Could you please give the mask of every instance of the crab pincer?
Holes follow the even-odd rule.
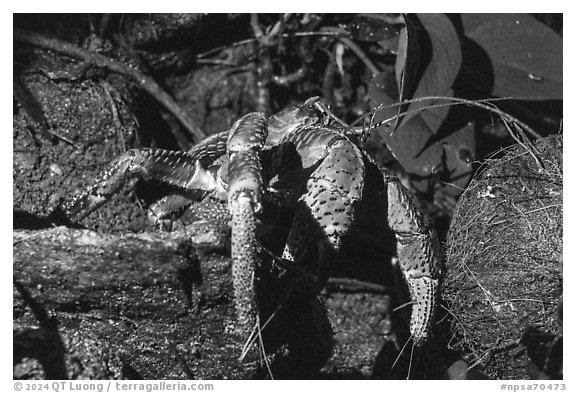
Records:
[[[399,267],[407,284],[413,304],[410,322],[410,333],[415,345],[421,345],[428,337],[437,306],[440,286],[444,268],[444,263],[440,245],[436,233],[429,225],[429,219],[417,198],[400,183],[399,179],[390,174],[388,170],[380,168],[384,176],[387,191],[388,215],[388,223],[395,235],[397,243],[397,250]]]

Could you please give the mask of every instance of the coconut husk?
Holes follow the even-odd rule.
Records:
[[[470,364],[483,366],[490,377],[508,379],[529,378],[530,348],[522,337],[527,329],[535,329],[548,339],[561,333],[557,309],[561,301],[562,289],[561,265],[563,225],[562,221],[563,203],[562,135],[540,139],[533,147],[516,145],[488,160],[462,195],[457,205],[447,238],[447,274],[443,287],[443,296],[452,318],[453,337],[450,346],[463,352]]]

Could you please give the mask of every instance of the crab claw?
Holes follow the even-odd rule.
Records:
[[[439,280],[422,276],[424,277],[412,278],[407,280],[411,297],[416,303],[412,305],[412,310],[410,328],[410,332],[413,340],[416,346],[420,345],[426,341],[432,322],[432,318],[436,309],[437,295],[439,288]]]
[[[78,222],[91,213],[103,205],[115,195],[124,185],[130,173],[134,173],[142,176],[146,176],[146,172],[144,168],[135,164],[135,162],[143,160],[138,151],[134,150],[130,150],[116,159],[103,171],[96,178],[92,184],[61,203],[57,209],[61,210],[71,222]]]
[[[441,249],[436,233],[429,225],[429,220],[422,206],[413,194],[401,185],[399,180],[381,168],[387,188],[388,216],[388,224],[396,235],[399,267],[402,272],[408,287],[412,301],[412,311],[410,323],[410,330],[413,341],[417,345],[421,345],[427,338],[434,318],[438,302],[440,283],[444,267]]]

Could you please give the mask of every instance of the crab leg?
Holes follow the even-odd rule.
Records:
[[[139,176],[149,179],[153,179],[173,185],[189,191],[198,190],[212,191],[223,187],[217,183],[214,175],[209,173],[203,168],[225,154],[226,144],[228,133],[224,132],[210,137],[201,142],[188,152],[173,151],[158,149],[131,149],[111,162],[94,180],[90,185],[66,200],[58,208],[73,222],[78,222],[112,198],[124,185],[131,176]]]
[[[166,224],[166,222],[167,220],[170,225],[171,221],[166,219],[171,213],[179,210],[189,205],[193,202],[188,195],[173,194],[162,198],[151,205],[148,210],[148,218],[151,223],[161,228]]]
[[[415,196],[404,187],[397,178],[389,173],[386,169],[380,168],[384,177],[387,198],[388,224],[395,234],[397,242],[397,249],[399,266],[408,285],[409,292],[413,302],[410,326],[410,331],[415,344],[420,346],[425,340],[429,332],[437,305],[440,284],[443,268],[443,259],[440,246],[435,231],[429,227],[428,219]]]
[[[228,205],[232,220],[232,272],[236,310],[240,329],[245,334],[249,334],[259,322],[255,288],[255,271],[258,258],[258,244],[256,238],[257,215],[262,211],[262,170],[260,154],[264,146],[267,135],[267,120],[263,113],[250,113],[239,120],[231,129],[228,140],[228,155],[229,159],[228,178]]]

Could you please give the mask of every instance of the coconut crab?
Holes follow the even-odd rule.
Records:
[[[135,175],[168,183],[179,188],[181,192],[161,199],[151,207],[151,217],[160,223],[172,212],[203,199],[222,200],[231,226],[232,275],[237,319],[242,333],[251,336],[266,324],[261,322],[256,288],[265,250],[283,271],[311,278],[314,299],[328,278],[331,261],[339,256],[342,241],[355,221],[361,219],[357,213],[368,205],[375,206],[376,217],[395,237],[399,267],[407,284],[412,301],[410,332],[415,345],[421,345],[429,335],[436,307],[443,266],[441,251],[435,232],[429,225],[427,216],[417,199],[393,174],[370,159],[348,136],[355,132],[330,112],[326,105],[315,96],[299,106],[288,108],[268,118],[262,113],[250,113],[237,120],[229,130],[207,138],[185,153],[156,149],[133,149],[118,157],[86,188],[62,202],[56,210],[73,222],[77,222],[108,201],[123,185],[129,177]],[[281,226],[288,227],[282,235],[274,229]]]

